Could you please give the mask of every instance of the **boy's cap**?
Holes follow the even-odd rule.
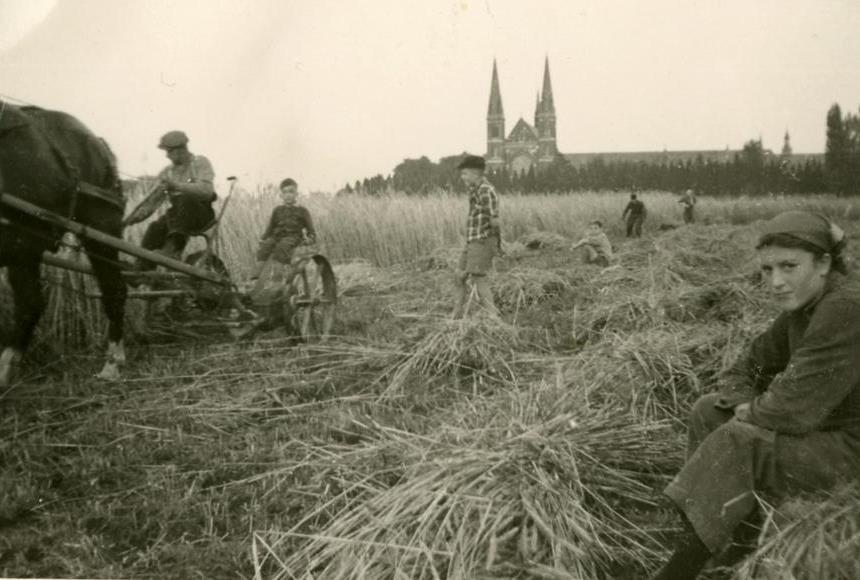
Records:
[[[166,133],[162,136],[159,142],[158,147],[166,150],[172,148],[185,146],[188,144],[189,140],[186,134],[183,131],[175,130]]]
[[[468,155],[463,158],[463,160],[458,164],[457,169],[470,169],[485,170],[486,166],[486,163],[483,157],[472,155]]]

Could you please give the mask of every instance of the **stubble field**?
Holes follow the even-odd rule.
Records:
[[[650,217],[642,240],[624,240],[620,220],[625,194],[505,197],[502,202],[505,253],[492,279],[502,321],[479,317],[449,321],[451,270],[458,256],[466,200],[457,197],[304,199],[318,223],[321,250],[337,264],[341,297],[336,337],[324,343],[299,345],[276,331],[251,341],[154,344],[134,337],[145,325],[136,306],[129,309],[130,359],[121,383],[96,382],[102,322],[96,306],[79,292],[88,283],[73,276],[50,274],[50,304],[36,346],[22,367],[21,382],[0,397],[0,576],[203,578],[545,578],[549,579],[644,578],[666,554],[677,524],[659,492],[683,461],[685,413],[698,395],[712,388],[717,375],[773,315],[757,278],[754,258],[755,222],[792,206],[825,210],[845,227],[854,242],[860,235],[860,205],[834,198],[701,200],[698,225],[678,227],[680,209],[670,193],[645,192]],[[737,572],[740,578],[860,578],[859,490],[846,488],[826,502],[799,501],[779,509],[759,555]],[[234,277],[244,278],[275,196],[261,192],[234,197],[224,223],[221,253]],[[603,219],[618,251],[619,265],[606,269],[583,265],[569,247],[591,219]]]

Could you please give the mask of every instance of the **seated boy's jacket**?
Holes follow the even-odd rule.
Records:
[[[613,255],[611,243],[607,235],[603,232],[598,233],[593,235],[589,235],[583,238],[582,243],[592,246],[597,252],[610,259]]]
[[[278,239],[295,236],[301,239],[304,231],[310,240],[315,239],[315,233],[309,211],[304,207],[296,205],[280,205],[274,209],[267,228],[262,237],[264,239]]]

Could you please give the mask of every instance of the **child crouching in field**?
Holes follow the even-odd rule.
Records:
[[[291,177],[282,181],[280,185],[280,192],[282,203],[274,209],[266,229],[262,236],[257,253],[258,262],[252,274],[252,279],[258,279],[265,264],[270,259],[287,266],[291,263],[294,250],[306,240],[310,243],[314,243],[316,236],[309,211],[305,208],[296,204],[297,194],[297,184]]]
[[[584,248],[583,261],[587,264],[596,264],[603,267],[608,267],[614,258],[612,246],[608,236],[602,231],[602,222],[599,220],[594,220],[588,226],[585,236],[572,247],[572,251],[581,247]]]

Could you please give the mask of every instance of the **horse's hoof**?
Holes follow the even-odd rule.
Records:
[[[121,378],[121,376],[118,365],[114,363],[107,363],[100,373],[96,374],[95,378],[102,380],[111,381],[119,381]]]

